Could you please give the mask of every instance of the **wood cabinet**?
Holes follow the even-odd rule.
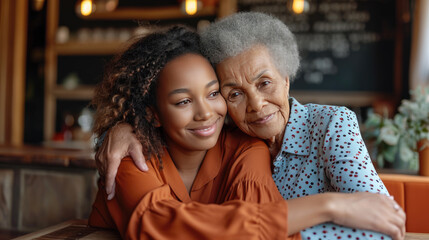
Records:
[[[65,84],[60,84],[60,76],[64,77],[64,72],[61,67],[61,58],[74,58],[70,61],[75,63],[77,68],[81,60],[96,57],[107,59],[112,55],[120,51],[126,46],[124,41],[116,40],[108,41],[104,39],[97,41],[92,40],[88,41],[71,37],[62,43],[57,42],[57,35],[62,14],[70,16],[70,12],[64,14],[64,11],[74,11],[75,8],[63,8],[60,6],[69,0],[47,0],[47,18],[45,64],[45,92],[44,137],[45,141],[50,141],[59,128],[58,124],[58,112],[62,107],[61,102],[80,102],[84,105],[90,102],[93,96],[95,81],[88,83],[83,82],[71,89],[63,86]],[[114,24],[118,21],[127,21],[137,27],[137,24],[131,20],[157,21],[166,20],[181,23],[182,20],[194,19],[204,17],[219,18],[235,12],[236,6],[236,1],[224,0],[210,2],[218,2],[214,5],[204,7],[193,16],[188,16],[181,11],[178,3],[177,6],[159,7],[119,7],[112,12],[94,13],[86,17],[79,18],[79,22],[90,23],[93,25],[98,22],[106,28],[111,28],[102,21]],[[84,64],[78,68],[87,67],[86,72],[91,71],[92,64]],[[101,67],[93,70],[101,77],[102,67]],[[73,69],[73,66],[68,66],[68,69]]]
[[[95,168],[95,162],[91,151],[57,149],[29,146],[15,147],[0,145],[0,229],[5,229],[23,231],[32,231],[68,220],[79,218],[88,218],[97,190],[96,181],[98,177]]]

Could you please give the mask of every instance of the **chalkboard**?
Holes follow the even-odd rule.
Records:
[[[285,23],[296,36],[301,58],[301,68],[290,89],[297,90],[340,91],[358,91],[388,93],[393,91],[394,72],[395,20],[395,0],[306,0],[307,8],[306,12],[299,14],[294,13],[291,8],[292,0],[238,0],[238,10],[264,12],[275,16]]]

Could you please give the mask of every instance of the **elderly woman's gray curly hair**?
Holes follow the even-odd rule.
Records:
[[[247,50],[255,45],[264,45],[268,49],[279,72],[285,76],[294,77],[299,67],[299,54],[295,38],[286,25],[278,19],[266,14],[254,12],[241,12],[227,17],[212,24],[206,29],[201,34],[202,45],[204,54],[214,66],[227,58],[235,56]]]

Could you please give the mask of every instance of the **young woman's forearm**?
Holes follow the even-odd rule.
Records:
[[[334,209],[330,200],[333,194],[329,193],[320,194],[312,195],[294,199],[287,200],[288,206],[288,234],[291,235],[309,227],[322,223],[327,222],[333,221]]]

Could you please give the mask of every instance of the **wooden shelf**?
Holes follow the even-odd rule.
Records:
[[[70,150],[87,150],[92,152],[93,148],[94,148],[93,144],[89,141],[80,141],[74,140],[72,141],[45,141],[41,144],[45,147],[53,149]]]
[[[58,55],[110,55],[115,54],[119,52],[127,47],[127,42],[114,41],[92,42],[85,42],[71,41],[66,43],[56,44],[55,49]]]
[[[93,98],[95,86],[80,86],[74,89],[69,90],[64,88],[61,86],[56,86],[53,90],[53,95],[58,99],[80,100],[90,100]]]
[[[321,104],[362,107],[370,106],[378,99],[388,99],[392,97],[388,94],[380,93],[367,92],[347,91],[311,91],[291,90],[290,96],[295,98],[302,103],[306,103],[317,102]]]
[[[216,8],[213,6],[208,6],[204,7],[195,14],[193,15],[188,15],[183,12],[180,7],[173,6],[171,7],[161,7],[143,8],[139,7],[133,8],[119,8],[111,12],[95,12],[88,16],[80,16],[84,19],[111,20],[126,20],[130,19],[147,20],[154,20],[175,19],[190,18],[206,16],[216,16]]]

